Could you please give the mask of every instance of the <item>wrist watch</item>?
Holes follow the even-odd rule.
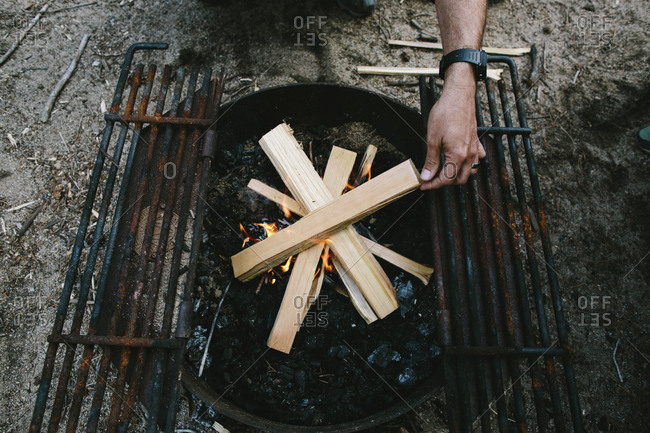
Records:
[[[482,81],[486,79],[487,63],[487,56],[485,51],[480,49],[462,48],[450,52],[442,57],[439,68],[439,75],[443,80],[445,72],[449,65],[456,62],[466,62],[474,65],[474,68],[477,81]]]

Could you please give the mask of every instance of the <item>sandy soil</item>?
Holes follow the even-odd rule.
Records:
[[[227,90],[228,99],[270,85],[319,80],[334,81],[374,89],[417,107],[414,88],[390,86],[384,77],[362,78],[354,72],[355,65],[408,66],[437,66],[439,54],[408,49],[388,49],[385,38],[414,39],[418,32],[409,25],[410,18],[437,34],[434,6],[423,0],[381,0],[373,17],[360,20],[349,18],[331,1],[264,1],[203,3],[196,0],[101,0],[93,2],[53,0],[48,14],[38,23],[0,71],[0,431],[24,431],[28,425],[44,355],[45,344],[58,299],[103,121],[101,107],[110,102],[124,51],[137,41],[169,41],[170,50],[150,57],[156,64],[189,62],[226,67],[232,79]],[[650,282],[650,183],[648,177],[650,158],[634,145],[634,132],[650,123],[650,6],[646,0],[512,1],[490,4],[485,35],[485,45],[520,47],[534,43],[544,48],[545,78],[534,83],[526,99],[540,177],[547,205],[565,309],[571,325],[577,376],[587,431],[624,432],[647,431],[645,415],[649,411],[650,309],[647,295]],[[5,52],[41,6],[29,0],[2,1],[0,8],[0,52]],[[73,57],[84,32],[93,34],[76,72],[58,100],[50,120],[43,125],[38,119],[50,92]],[[396,426],[411,431],[440,431],[440,398],[422,405],[414,422]],[[33,210],[43,203],[43,209],[25,235],[18,238],[17,231]],[[308,30],[297,17],[320,16],[325,20]],[[315,48],[306,44],[311,31],[328,42]],[[523,77],[528,76],[529,59],[517,59]],[[243,427],[221,420],[233,433]],[[616,344],[620,378],[612,357]],[[13,207],[35,202],[15,211]]]

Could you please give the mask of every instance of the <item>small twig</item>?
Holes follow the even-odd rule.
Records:
[[[572,81],[572,84],[576,84],[576,82],[580,74],[584,68],[584,66],[580,65],[579,65],[575,74]]]
[[[4,210],[4,212],[10,212],[19,210],[23,208],[31,205],[37,202],[38,201],[34,200],[11,208]]]
[[[620,341],[620,337],[617,341],[612,357],[612,358],[617,370],[619,378],[622,384],[623,380],[622,375],[618,364],[616,359],[616,355],[621,339]]]
[[[420,40],[432,42],[438,42],[438,37],[435,35],[425,30],[415,19],[411,19],[410,21],[410,25],[416,29],[418,30],[418,39]]]
[[[43,123],[47,122],[49,118],[56,100],[63,89],[73,74],[81,57],[90,37],[90,34],[84,34],[81,43],[73,60],[64,74],[56,85],[54,89],[51,93],[46,104],[46,108],[42,112],[40,119]]]
[[[65,150],[69,152],[70,150],[61,132],[59,130],[58,134],[59,133],[61,139],[64,146]]]
[[[47,11],[49,4],[45,4],[39,11],[29,24],[19,35],[17,39],[14,43],[9,49],[0,59],[0,66],[3,65],[18,47],[27,34],[36,24],[40,19],[43,13]]]
[[[528,82],[531,87],[535,85],[539,79],[540,75],[541,62],[541,58],[537,48],[536,44],[532,44],[530,53],[531,59],[531,68],[529,77]]]
[[[83,4],[60,8],[55,10],[49,11],[48,14],[54,14],[65,11],[76,9],[93,5],[98,3],[98,1],[91,1],[93,2],[85,3]]]
[[[45,203],[44,203],[34,210],[23,224],[16,235],[19,237],[23,236],[26,232],[31,226],[40,212],[42,211],[45,205]]]
[[[208,351],[211,341],[216,324],[219,313],[224,300],[227,293],[233,281],[231,280],[225,290],[221,298],[219,303],[213,320],[211,325],[211,329],[206,344],[199,369],[198,376],[201,377],[205,364],[207,357]]]

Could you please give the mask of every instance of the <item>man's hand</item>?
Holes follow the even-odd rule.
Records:
[[[427,132],[427,156],[421,175],[423,183],[420,188],[424,190],[438,188],[446,185],[466,183],[470,175],[476,172],[471,165],[477,162],[486,155],[477,135],[477,127],[475,113],[475,99],[476,85],[473,71],[470,64],[458,62],[450,65],[445,74],[445,80],[441,96],[432,109],[429,115]],[[442,152],[445,156],[444,167],[440,167]]]
[[[475,112],[476,79],[472,65],[464,62],[457,62],[450,64],[446,71],[442,94],[429,114],[427,131],[427,156],[421,175],[423,183],[421,189],[434,189],[445,185],[466,183],[472,171],[472,165],[485,156],[485,152],[478,139]],[[441,34],[444,55],[458,48],[479,48],[481,44],[487,5],[486,0],[436,0],[436,7]],[[440,168],[441,152],[445,155],[444,167]]]

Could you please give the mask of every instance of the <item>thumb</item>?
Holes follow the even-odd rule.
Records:
[[[422,181],[427,182],[433,179],[438,170],[440,163],[440,158],[441,138],[435,138],[429,141],[427,149],[427,153],[424,166],[420,175]]]

